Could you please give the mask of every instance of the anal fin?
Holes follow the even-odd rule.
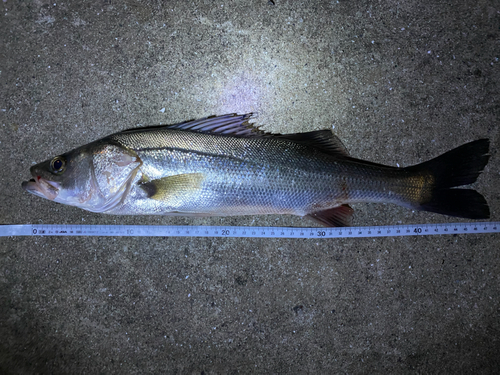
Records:
[[[305,216],[310,218],[323,225],[329,227],[341,227],[350,226],[351,220],[354,211],[349,205],[346,204],[333,208],[321,211],[314,212]]]

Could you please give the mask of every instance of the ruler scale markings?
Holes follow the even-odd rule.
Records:
[[[428,235],[459,234],[474,233],[478,234],[491,233],[500,233],[500,222],[480,222],[472,223],[450,223],[357,227],[327,228],[287,227],[253,227],[231,226],[177,226],[145,225],[86,225],[40,224],[12,225],[0,225],[0,237],[5,236],[114,236],[185,237],[223,237],[246,238],[339,238],[392,237]]]

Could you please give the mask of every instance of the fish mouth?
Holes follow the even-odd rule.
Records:
[[[53,200],[58,196],[59,190],[60,185],[55,182],[46,180],[40,176],[34,176],[34,178],[29,180],[22,183],[22,187],[24,190],[37,196],[51,200]]]

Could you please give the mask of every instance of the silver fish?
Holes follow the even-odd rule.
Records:
[[[121,215],[165,215],[210,216],[289,214],[309,217],[327,226],[348,226],[353,211],[347,204],[361,202],[379,202],[392,203],[413,209],[473,219],[489,218],[489,208],[483,196],[474,190],[453,188],[473,183],[488,162],[489,140],[481,139],[468,143],[427,162],[405,168],[396,168],[353,158],[349,155],[339,139],[328,130],[286,135],[267,134],[248,124],[252,114],[239,115],[230,114],[166,126],[134,129],[113,134],[31,167],[32,180],[23,182],[23,188],[34,195],[94,212]]]

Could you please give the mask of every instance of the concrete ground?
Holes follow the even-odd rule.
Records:
[[[297,226],[312,224],[300,218],[271,216],[196,219],[159,217],[117,217],[94,214],[34,197],[20,189],[31,165],[114,132],[142,125],[168,124],[216,114],[258,111],[258,122],[269,132],[288,133],[333,128],[355,157],[392,165],[409,166],[475,139],[490,137],[492,159],[474,187],[487,197],[491,210],[491,220],[500,220],[499,138],[500,8],[498,1],[292,1],[276,0],[164,1],[21,1],[3,0],[0,18],[0,153],[1,163],[0,224],[34,223],[264,225]],[[0,238],[0,372],[9,374],[284,373],[495,373],[500,367],[500,236],[470,235],[344,240],[309,240],[146,238]],[[387,205],[357,204],[355,225],[376,225],[455,222],[462,220]]]

